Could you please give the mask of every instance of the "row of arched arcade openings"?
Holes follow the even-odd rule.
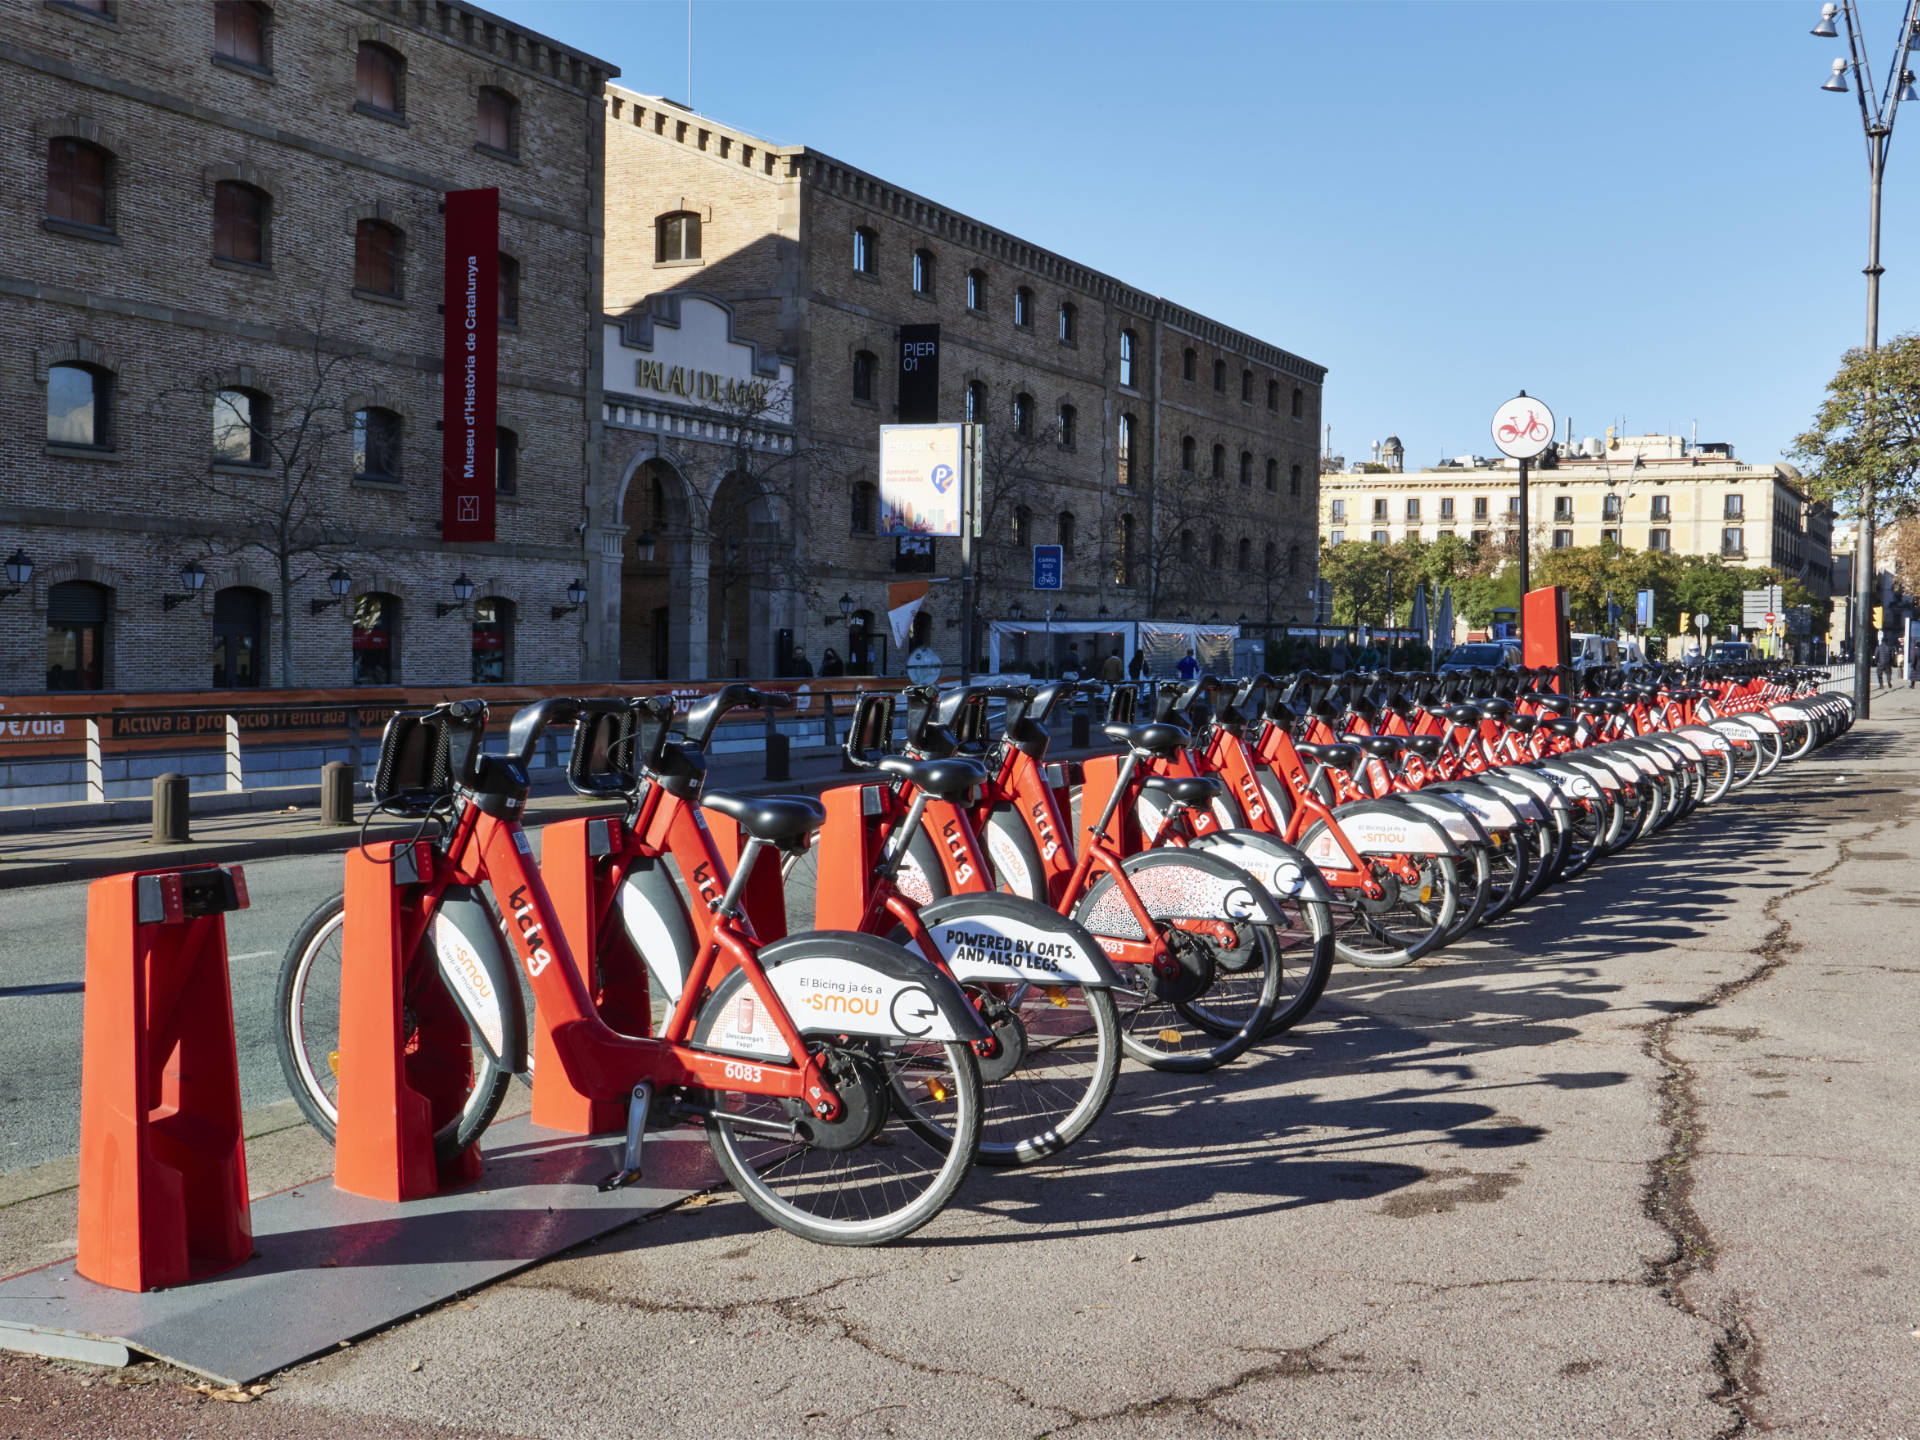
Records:
[[[279,683],[268,662],[273,641],[272,602],[267,591],[247,586],[224,587],[212,595],[206,656],[198,672],[163,676],[120,675],[115,660],[124,621],[116,617],[114,589],[91,581],[69,581],[51,585],[46,592],[46,689],[51,692],[102,690],[116,688],[248,689]],[[400,597],[376,592],[336,597],[350,618],[351,684],[386,685],[400,683],[405,628]],[[514,604],[496,596],[474,599],[470,612],[470,678],[474,684],[501,683],[512,680]],[[329,670],[333,659],[314,651],[300,657],[303,673]],[[310,621],[302,616],[298,629],[303,636],[314,635]],[[326,682],[336,677],[324,673],[313,678]]]

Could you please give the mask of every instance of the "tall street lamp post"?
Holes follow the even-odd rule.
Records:
[[[1866,345],[1870,354],[1877,351],[1880,278],[1883,272],[1879,257],[1884,171],[1899,103],[1916,98],[1908,58],[1920,20],[1920,0],[1910,0],[1904,5],[1898,43],[1884,83],[1875,94],[1856,0],[1825,4],[1812,34],[1822,39],[1839,38],[1836,17],[1844,23],[1849,56],[1832,61],[1832,73],[1821,89],[1844,94],[1849,88],[1847,73],[1851,70],[1863,128],[1870,179]],[[1870,714],[1875,486],[1870,473],[1860,483],[1854,586],[1855,713],[1864,719]]]

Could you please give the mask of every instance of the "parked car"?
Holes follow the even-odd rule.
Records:
[[[1570,635],[1571,649],[1570,663],[1577,669],[1619,665],[1622,658],[1619,644],[1611,638],[1595,634],[1577,632]]]
[[[1707,658],[1708,664],[1735,663],[1745,662],[1755,658],[1755,647],[1747,642],[1729,641],[1716,643],[1711,649]]]
[[[1517,668],[1519,664],[1519,646],[1497,641],[1466,643],[1453,648],[1438,668],[1441,673],[1474,669],[1492,670]]]

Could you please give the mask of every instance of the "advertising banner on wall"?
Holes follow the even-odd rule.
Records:
[[[880,430],[880,476],[881,532],[885,534],[912,534],[936,536],[960,536],[963,511],[965,450],[963,425],[883,425]]]
[[[445,197],[444,345],[442,539],[448,542],[492,542],[495,538],[495,490],[499,234],[497,189],[450,191]]]

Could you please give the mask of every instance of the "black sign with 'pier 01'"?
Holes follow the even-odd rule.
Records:
[[[898,420],[903,424],[933,424],[939,422],[939,367],[940,327],[937,323],[900,326],[899,346]]]

